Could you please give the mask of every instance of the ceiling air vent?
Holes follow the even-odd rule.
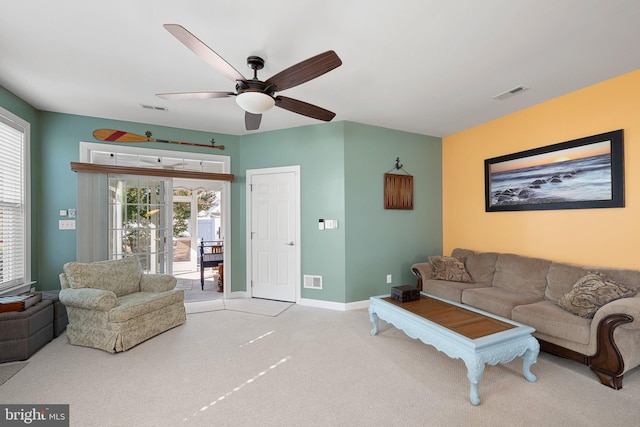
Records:
[[[156,106],[141,104],[141,106],[142,108],[147,110],[162,111],[167,111],[169,110],[165,107]]]
[[[518,94],[524,91],[529,89],[528,87],[524,86],[519,86],[514,88],[493,97],[493,98],[497,100],[503,100]]]

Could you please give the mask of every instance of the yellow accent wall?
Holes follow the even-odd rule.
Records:
[[[592,266],[604,266],[640,269],[640,69],[574,92],[443,138],[443,254],[450,254],[454,248],[460,247],[483,251],[508,252]],[[484,160],[490,158],[576,139],[619,129],[624,129],[625,186],[626,208],[611,208],[507,212],[485,212],[484,189]]]

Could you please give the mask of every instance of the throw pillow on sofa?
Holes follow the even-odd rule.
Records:
[[[636,291],[620,285],[598,273],[589,273],[578,280],[574,285],[571,291],[566,294],[558,300],[558,305],[564,309],[583,318],[591,319],[599,308],[611,301],[635,295]]]
[[[432,278],[438,280],[443,280],[468,283],[475,283],[466,269],[463,259],[454,257],[440,256],[429,256],[429,262],[432,269]]]

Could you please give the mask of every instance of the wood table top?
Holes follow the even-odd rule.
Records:
[[[516,326],[482,314],[421,294],[420,299],[415,301],[403,302],[396,301],[390,297],[385,297],[381,299],[435,323],[458,333],[470,339],[474,339],[511,329],[516,327]]]

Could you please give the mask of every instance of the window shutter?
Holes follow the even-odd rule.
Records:
[[[4,115],[4,111],[0,111],[0,291],[26,284],[26,223],[25,219],[26,213],[25,201],[26,195],[25,186],[26,188],[25,158],[27,129]]]

